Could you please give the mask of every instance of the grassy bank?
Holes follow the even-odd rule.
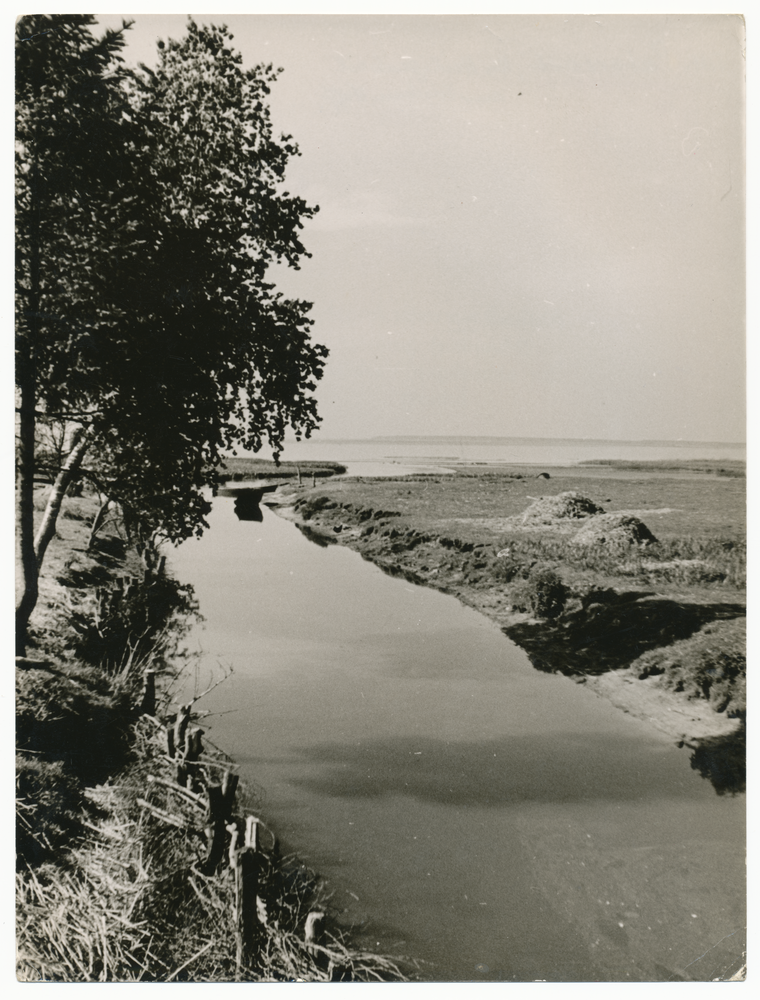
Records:
[[[183,630],[199,615],[191,592],[166,574],[163,559],[147,539],[124,540],[122,526],[113,519],[90,545],[90,524],[98,506],[94,497],[68,499],[46,561],[40,599],[31,623],[28,657],[17,664],[17,918],[18,978],[25,981],[85,982],[362,981],[399,980],[406,977],[392,960],[352,949],[331,923],[328,893],[318,876],[292,857],[283,857],[251,794],[238,783],[232,763],[202,737],[195,706],[184,712],[170,702],[171,678],[184,665],[178,651]]]
[[[285,480],[302,480],[323,479],[346,472],[345,466],[334,462],[304,461],[299,463],[285,462],[278,464],[270,460],[247,457],[230,457],[225,459],[223,464],[218,471],[219,479],[221,483],[234,482],[262,478],[275,478]]]
[[[744,484],[738,477],[708,476],[675,479],[661,473],[644,479],[585,476],[583,469],[552,469],[540,480],[533,470],[469,470],[449,476],[341,480],[294,492],[282,501],[309,536],[322,544],[347,544],[388,572],[449,593],[493,619],[526,652],[537,670],[565,672],[694,752],[693,762],[722,792],[743,788],[743,771],[734,765],[743,755],[743,722],[746,710]],[[581,496],[562,512],[554,509],[559,494]],[[709,745],[714,768],[705,770],[700,748]],[[625,537],[626,530],[642,532],[640,540]]]
[[[741,478],[746,478],[746,465],[743,460],[735,459],[704,459],[652,460],[644,461],[611,459],[586,460],[581,464],[585,466],[601,466],[619,470],[647,472],[691,472],[703,474]]]

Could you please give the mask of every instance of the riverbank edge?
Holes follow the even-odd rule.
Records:
[[[252,794],[237,777],[233,761],[204,739],[195,703],[172,710],[167,689],[172,671],[144,669],[156,666],[150,644],[141,646],[139,661],[119,671],[83,661],[63,650],[71,636],[61,637],[61,623],[109,606],[108,594],[137,596],[150,581],[143,574],[144,554],[122,540],[117,523],[99,548],[87,543],[91,498],[72,498],[41,577],[40,597],[34,617],[32,648],[16,662],[17,754],[17,842],[16,909],[17,980],[24,982],[159,982],[406,981],[409,977],[392,958],[354,949],[329,910],[328,889],[317,875],[293,856],[281,857],[275,836],[271,847],[256,852],[267,890],[255,898],[256,952],[241,965],[236,956],[234,916],[236,902],[229,827],[212,871],[200,856],[213,848],[210,823],[214,815],[206,782],[182,784],[180,768],[227,775],[233,788],[228,820],[245,823],[245,809],[258,810]],[[168,894],[156,904],[155,885],[169,884]],[[181,723],[183,746],[173,745]],[[399,959],[413,973],[414,961]],[[218,918],[220,908],[234,920]]]
[[[647,725],[661,739],[687,746],[701,741],[736,736],[743,728],[743,720],[715,712],[708,703],[690,699],[681,693],[661,687],[656,676],[641,679],[630,666],[595,674],[569,674],[573,681],[612,703],[614,707]],[[362,511],[341,509],[342,528],[338,534],[323,512],[311,510],[307,519],[299,512],[298,503],[314,492],[306,487],[296,491],[289,487],[281,490],[266,501],[268,507],[279,516],[293,522],[312,539],[322,544],[337,544],[352,549],[390,575],[401,576],[417,585],[429,587],[455,598],[492,621],[507,635],[511,626],[527,623],[540,627],[549,641],[561,635],[561,628],[550,621],[534,619],[524,612],[496,610],[491,606],[491,598],[499,587],[497,583],[484,592],[465,587],[454,580],[452,573],[440,572],[433,578],[423,578],[404,565],[404,551],[394,552],[388,539],[381,552],[369,551],[361,543]],[[330,487],[324,482],[321,488],[324,493]],[[509,636],[519,646],[519,640]]]

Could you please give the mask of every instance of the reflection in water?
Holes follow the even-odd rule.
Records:
[[[681,771],[672,767],[669,757],[649,754],[646,742],[630,735],[574,732],[552,734],[521,732],[485,739],[455,740],[416,735],[365,738],[359,743],[337,741],[306,744],[293,752],[318,765],[290,780],[333,799],[382,798],[400,795],[449,807],[500,808],[528,803],[615,802],[659,799],[666,795],[700,798],[699,786],[684,790]]]
[[[746,785],[746,728],[743,719],[740,728],[733,732],[725,735],[700,739],[693,744],[688,744],[693,751],[690,759],[691,767],[699,772],[702,777],[710,780],[718,795],[744,793]]]
[[[220,490],[220,496],[231,497],[235,500],[234,510],[238,519],[244,521],[263,522],[263,515],[260,506],[264,494],[274,492],[283,483],[279,481],[256,486],[226,487]]]
[[[239,495],[235,499],[235,513],[238,519],[242,521],[248,521],[263,522],[263,514],[259,505],[260,495],[259,491],[248,491]]]
[[[297,522],[296,526],[303,536],[313,543],[322,548],[327,548],[328,546],[336,544],[336,540],[330,538],[322,535],[314,531],[308,524]]]

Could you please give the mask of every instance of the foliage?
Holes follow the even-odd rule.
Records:
[[[154,669],[166,670],[192,623],[201,618],[191,585],[181,584],[165,572],[162,562],[157,567],[146,569],[142,580],[129,581],[126,587],[102,588],[89,594],[69,612],[63,631],[64,639],[73,651],[83,662],[99,666],[109,673],[123,675],[136,672],[135,664],[143,667],[149,662]]]
[[[271,65],[244,68],[226,27],[202,27],[190,20],[183,39],[160,44],[157,69],[131,70],[122,61],[125,28],[94,38],[91,15],[28,15],[18,20],[16,53],[17,379],[19,406],[19,520],[27,597],[21,627],[37,597],[29,544],[36,423],[50,431],[42,444],[58,478],[34,554],[40,563],[67,487],[82,468],[102,492],[175,541],[201,530],[209,507],[204,487],[214,487],[222,451],[240,446],[255,451],[267,442],[278,456],[287,426],[308,437],[319,421],[313,396],[328,351],[311,340],[310,303],[285,299],[266,277],[271,264],[297,267],[305,253],[299,231],[316,210],[282,188],[286,165],[299,151],[291,136],[274,137],[266,99],[278,74]]]
[[[739,728],[732,732],[721,736],[707,737],[695,741],[696,745],[690,744],[693,750],[690,760],[691,767],[699,772],[702,777],[710,781],[718,795],[743,793],[746,789],[746,725],[743,717]]]
[[[588,518],[583,526],[572,538],[573,544],[577,545],[614,547],[618,552],[625,547],[636,545],[650,545],[658,541],[649,529],[639,518],[630,515],[612,514],[600,514]]]
[[[537,618],[555,619],[562,613],[568,594],[568,589],[554,570],[546,566],[536,566],[530,572],[526,581],[515,589],[511,595],[511,602],[514,609],[528,611]]]
[[[18,670],[16,678],[17,812],[17,866],[37,865],[46,860],[56,859],[71,837],[81,835],[83,814],[82,784],[102,781],[123,763],[126,750],[123,718],[129,704],[122,691],[117,692],[99,670],[72,661],[63,669],[56,665]]]
[[[138,114],[149,121],[145,184],[151,192],[148,211],[126,208],[124,230],[126,235],[108,256],[100,276],[105,289],[121,288],[121,307],[104,318],[109,337],[116,336],[114,416],[107,422],[120,430],[103,438],[99,460],[113,496],[150,512],[170,537],[179,537],[198,522],[201,484],[212,484],[222,449],[239,445],[256,452],[266,440],[278,454],[287,425],[308,436],[318,421],[312,393],[322,370],[326,349],[310,344],[309,304],[285,300],[266,279],[268,266],[279,261],[296,267],[305,251],[298,236],[303,222],[315,213],[303,200],[278,190],[289,158],[299,153],[289,136],[275,142],[265,100],[277,75],[270,66],[244,70],[226,29],[200,27],[190,21],[185,39],[162,47],[156,73],[145,72],[131,94]],[[121,392],[127,372],[128,394]]]

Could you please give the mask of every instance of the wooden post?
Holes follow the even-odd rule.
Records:
[[[224,806],[225,816],[227,820],[231,817],[237,788],[239,781],[239,776],[227,770],[223,776],[222,785],[222,794]]]
[[[324,919],[326,915],[324,911],[313,911],[308,914],[306,919],[304,931],[304,943],[309,946],[319,945],[322,937]]]
[[[175,746],[179,747],[184,745],[185,731],[189,722],[191,704],[181,705],[177,714],[174,728]]]
[[[195,784],[193,770],[189,765],[198,761],[203,750],[201,738],[203,731],[198,727],[194,727],[185,731],[185,740],[184,747],[181,753],[177,767],[177,783],[192,790]]]
[[[107,589],[101,586],[95,589],[95,594],[97,605],[97,616],[102,619],[105,615],[107,611],[108,593]]]
[[[174,727],[168,738],[169,750],[169,755],[178,759],[176,779],[179,784],[184,785],[186,777],[186,770],[184,766],[183,753],[185,746],[185,736],[190,716],[191,704],[181,706],[177,714]]]
[[[239,777],[227,770],[221,784],[214,783],[207,786],[208,801],[206,830],[208,841],[207,855],[201,867],[204,874],[209,875],[215,871],[223,857],[226,834],[233,829],[237,831],[237,825],[232,821],[232,812]],[[236,832],[230,846],[230,862],[233,868],[235,847],[239,838]]]
[[[304,929],[304,942],[318,969],[329,970],[330,958],[321,945],[324,933],[324,921],[327,914],[323,911],[318,910],[309,912],[306,919]],[[329,977],[332,978],[332,972]]]
[[[203,730],[198,727],[194,727],[188,731],[186,737],[186,759],[193,762],[198,761],[203,750],[202,741]]]
[[[258,852],[258,820],[251,816],[246,816],[246,823],[244,847],[240,854],[242,899],[241,904],[242,930],[244,954],[250,955],[255,947],[259,929],[257,902],[260,868],[260,856]]]
[[[255,948],[260,930],[257,903],[261,858],[258,852],[258,819],[249,815],[246,819],[242,848],[236,849],[241,832],[237,827],[227,826],[228,830],[233,831],[230,849],[230,859],[235,885],[233,918],[235,927],[237,980],[241,977],[243,967],[248,964]]]
[[[237,838],[238,832],[236,829],[230,850],[231,864],[234,882],[233,911],[232,915],[236,946],[236,980],[240,981],[245,957],[244,952],[244,943],[242,909],[242,899],[243,895],[242,884],[242,871],[239,861],[239,850],[237,850]]]
[[[213,874],[223,857],[226,829],[224,813],[224,801],[221,785],[214,783],[207,786],[208,801],[206,834],[208,841],[208,849],[206,857],[201,866],[202,873],[207,876]]]
[[[251,815],[246,816],[245,839],[244,843],[246,848],[251,848],[255,853],[258,849],[258,828],[259,820]]]
[[[145,671],[145,681],[143,695],[141,705],[139,710],[141,715],[155,716],[156,697],[155,680],[155,670],[149,669]]]

